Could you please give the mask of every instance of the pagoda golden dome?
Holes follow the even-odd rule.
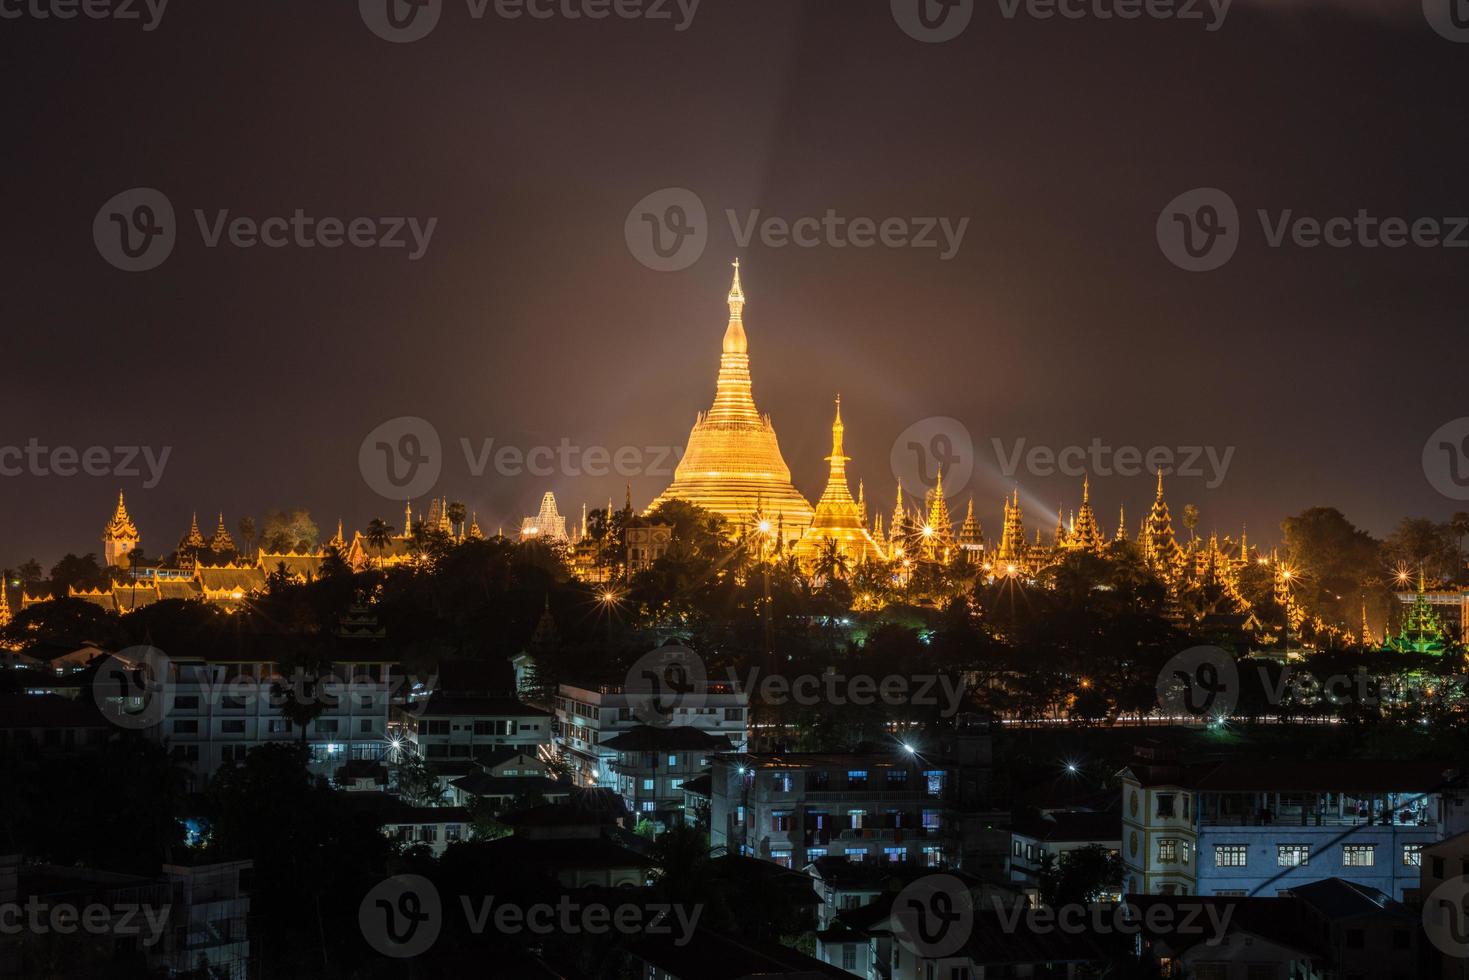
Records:
[[[676,468],[673,482],[649,507],[674,498],[695,504],[721,515],[736,529],[758,516],[789,539],[796,539],[813,520],[813,507],[791,484],[790,471],[783,458],[770,419],[758,412],[753,398],[747,339],[742,319],[745,300],[736,259],[732,286],[728,297],[729,319],[723,338],[720,365],[713,404],[708,412],[700,413],[690,433],[685,452]]]

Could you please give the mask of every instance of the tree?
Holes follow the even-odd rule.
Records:
[[[394,536],[394,527],[380,519],[375,518],[369,522],[363,536],[369,546],[378,552],[379,567],[382,567],[383,554]]]
[[[829,582],[835,579],[845,578],[848,572],[849,564],[847,557],[841,550],[836,540],[831,538],[825,538],[822,543],[815,566],[816,575],[824,581]]]
[[[462,537],[464,533],[464,522],[467,515],[466,505],[460,501],[451,501],[446,508],[446,514],[452,526],[457,527],[457,533]]]
[[[1182,522],[1184,526],[1189,532],[1190,538],[1190,543],[1196,540],[1195,530],[1199,523],[1200,517],[1198,508],[1192,504],[1188,504],[1183,508],[1182,517]]]
[[[1101,901],[1119,889],[1123,878],[1124,867],[1120,856],[1099,845],[1092,844],[1082,848],[1063,852],[1058,856],[1049,853],[1044,857],[1039,875],[1039,890],[1044,903],[1053,908],[1069,905],[1085,905]]]
[[[95,555],[91,553],[80,556],[69,553],[61,558],[51,570],[50,581],[53,597],[63,598],[68,595],[71,588],[82,591],[102,588],[109,584],[109,577],[99,564]]]
[[[309,725],[327,709],[327,701],[335,697],[328,688],[338,686],[331,663],[319,649],[308,642],[299,640],[279,660],[280,675],[272,681],[271,692],[282,716],[298,729],[301,751],[306,749]]]
[[[289,511],[274,510],[267,512],[261,534],[262,547],[268,552],[275,553],[315,550],[319,539],[319,531],[308,511],[302,508],[296,508]]]
[[[1328,624],[1339,627],[1351,627],[1360,618],[1359,598],[1362,591],[1380,577],[1381,545],[1367,533],[1357,528],[1336,508],[1315,507],[1282,521],[1288,564],[1293,572],[1292,588],[1306,613],[1319,616]]]
[[[1391,561],[1401,568],[1412,569],[1416,580],[1416,571],[1421,565],[1429,579],[1456,579],[1459,562],[1459,552],[1455,541],[1452,523],[1438,524],[1425,518],[1403,518],[1386,541],[1386,548]]]
[[[43,568],[35,558],[31,558],[21,564],[17,570],[17,574],[23,586],[34,584],[42,580],[44,576]]]
[[[240,518],[237,524],[237,528],[244,542],[244,552],[248,557],[253,551],[253,544],[257,530],[256,524],[253,518],[247,516]]]
[[[438,806],[443,804],[446,794],[437,776],[428,766],[424,759],[410,752],[404,752],[393,771],[398,794],[406,803],[417,806]]]

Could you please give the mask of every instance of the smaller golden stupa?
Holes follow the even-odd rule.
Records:
[[[813,562],[820,556],[828,541],[835,541],[838,552],[846,557],[852,565],[864,560],[883,560],[883,552],[866,527],[861,510],[851,496],[844,466],[850,458],[844,454],[843,442],[844,428],[840,412],[841,401],[839,394],[836,400],[836,414],[832,429],[833,446],[831,455],[827,457],[830,467],[827,485],[817,504],[812,522],[795,549],[797,556],[803,562]]]

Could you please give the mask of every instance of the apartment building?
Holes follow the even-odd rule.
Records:
[[[476,759],[508,748],[535,755],[542,746],[550,747],[552,739],[552,715],[548,712],[525,704],[512,697],[478,696],[453,696],[437,691],[424,701],[393,707],[390,734],[400,747],[430,762]]]
[[[1423,848],[1469,826],[1463,775],[1437,763],[1365,760],[1233,760],[1180,763],[1170,751],[1152,744],[1137,748],[1133,761],[1119,774],[1122,786],[1122,857],[1126,868],[1125,891],[1157,895],[1272,896],[1311,881],[1333,877],[1375,888],[1396,899],[1418,885]]]
[[[965,716],[957,721],[954,730],[936,745],[901,745],[892,751],[768,753],[715,757],[711,770],[710,821],[711,845],[799,869],[820,858],[835,855],[854,862],[903,863],[1003,873],[1009,848],[1008,812],[993,786],[991,762],[993,730],[991,724]]]
[[[728,738],[691,727],[661,728],[638,726],[604,741],[601,746],[615,753],[612,769],[617,781],[616,789],[639,820],[651,820],[661,829],[685,823],[685,784],[707,772],[715,756],[731,749]]]
[[[167,748],[190,775],[190,789],[201,789],[220,767],[241,762],[249,750],[263,744],[301,742],[302,734],[284,710],[289,701],[321,706],[319,714],[307,723],[304,738],[312,771],[328,777],[346,761],[382,759],[388,748],[387,731],[390,698],[401,683],[392,673],[393,661],[364,647],[331,664],[322,676],[281,670],[268,648],[268,637],[241,650],[129,660],[126,654],[114,655],[99,670],[93,691],[98,703],[119,727],[140,729]]]
[[[570,766],[574,782],[581,786],[617,787],[619,779],[611,766],[617,753],[603,744],[609,739],[643,725],[635,710],[637,699],[619,684],[589,685],[561,683],[555,701],[556,740],[558,749]],[[730,682],[708,682],[701,685],[693,699],[698,704],[675,708],[669,727],[690,727],[727,739],[734,750],[743,751],[748,745],[748,694]]]

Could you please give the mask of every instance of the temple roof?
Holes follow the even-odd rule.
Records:
[[[136,541],[140,539],[139,532],[126,510],[123,492],[119,490],[118,503],[114,514],[104,531],[104,540],[127,540]]]

